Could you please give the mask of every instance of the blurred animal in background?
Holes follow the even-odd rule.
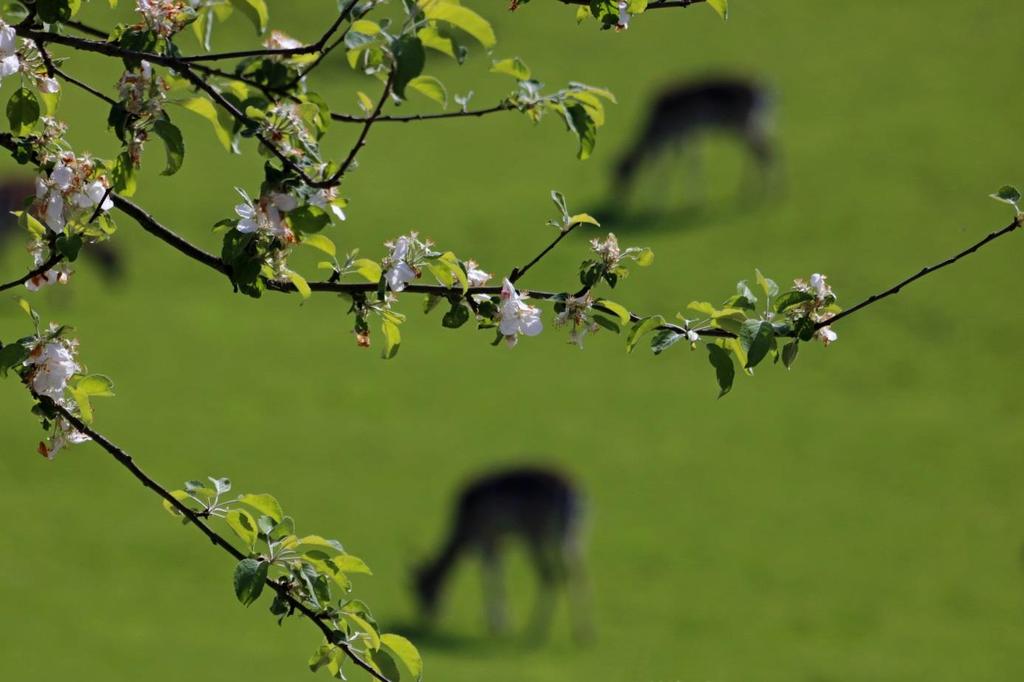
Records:
[[[496,472],[471,481],[458,494],[454,516],[446,541],[438,554],[414,571],[414,587],[422,615],[429,625],[436,616],[445,582],[457,560],[465,554],[477,553],[482,561],[487,622],[493,635],[507,630],[502,562],[504,543],[509,539],[519,539],[525,543],[531,563],[537,574],[539,588],[530,632],[539,639],[547,635],[557,593],[561,588],[567,592],[574,635],[578,642],[590,638],[590,628],[582,551],[583,497],[576,485],[563,475],[543,468],[516,468]]]
[[[36,197],[34,179],[21,177],[0,178],[0,250],[4,249],[9,239],[21,243],[30,237],[19,226],[16,218],[11,212],[23,210],[29,197]],[[97,242],[82,250],[84,257],[96,264],[108,283],[119,279],[123,273],[123,260],[119,251],[108,242]]]
[[[767,188],[775,158],[773,142],[773,102],[769,91],[763,84],[748,79],[723,77],[684,82],[665,89],[652,103],[645,127],[620,159],[614,171],[614,193],[620,200],[627,198],[642,172],[668,153],[697,152],[693,148],[698,137],[714,130],[723,131],[739,139],[749,151],[756,166],[763,187]],[[663,177],[657,189],[663,195],[666,189]]]

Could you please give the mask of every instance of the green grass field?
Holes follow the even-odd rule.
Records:
[[[522,459],[554,463],[579,477],[591,501],[589,561],[598,639],[586,649],[571,645],[564,608],[547,646],[485,639],[476,562],[464,562],[455,578],[439,635],[422,643],[428,680],[697,682],[1008,681],[1024,678],[1024,445],[1020,384],[1024,319],[1014,306],[1024,245],[1017,234],[837,326],[838,344],[806,347],[793,371],[766,367],[719,402],[706,352],[624,355],[623,340],[603,331],[579,353],[560,330],[494,349],[488,332],[445,330],[411,298],[401,354],[389,363],[355,347],[343,300],[266,295],[260,302],[233,295],[223,278],[177,255],[120,216],[118,242],[129,257],[125,281],[110,288],[86,262],[71,285],[33,298],[44,317],[76,325],[89,369],[114,376],[119,397],[98,404],[98,426],[168,486],[207,475],[231,476],[238,490],[275,493],[303,530],[337,537],[376,570],[356,584],[385,626],[412,622],[407,568],[441,541],[454,488],[475,472]],[[538,0],[510,15],[501,3],[469,3],[495,23],[499,57],[520,55],[550,87],[573,79],[609,87],[618,95],[591,161],[574,159],[574,143],[555,119],[534,128],[520,115],[376,127],[344,191],[353,204],[334,241],[378,259],[385,239],[415,228],[497,273],[528,260],[551,238],[549,190],[565,191],[572,209],[596,211],[609,201],[607,173],[643,117],[646,99],[662,84],[707,72],[751,74],[770,82],[777,95],[785,193],[769,203],[736,202],[741,153],[725,138],[705,145],[709,202],[696,211],[684,169],[647,178],[644,198],[669,214],[611,225],[624,243],[651,246],[658,260],[623,284],[614,297],[637,310],[673,313],[694,299],[719,300],[757,267],[782,282],[821,270],[847,306],[1006,224],[1011,213],[985,196],[1004,182],[1021,182],[1021,7],[964,2],[735,2],[727,24],[706,7],[650,13],[621,36],[573,25],[573,9]],[[0,384],[0,551],[0,680],[301,680],[318,636],[305,621],[277,626],[262,601],[246,611],[231,593],[231,561],[168,517],[154,498],[92,444],[63,453],[52,464],[33,454],[39,435],[26,393],[11,379]],[[177,177],[159,180],[153,160],[138,198],[166,223],[210,249],[219,248],[209,226],[231,212],[234,185],[256,188],[257,176],[240,158],[226,158],[202,120],[171,111],[188,136],[185,166]],[[462,68],[435,58],[428,69],[483,107],[512,82],[488,74],[480,51]],[[588,248],[575,234],[523,282],[526,287],[568,289]],[[114,136],[94,136],[106,113],[76,93],[67,93],[76,148],[111,155]],[[524,557],[514,553],[510,588],[517,618],[525,622],[534,590]],[[304,14],[283,23],[299,37],[315,36],[330,8],[300,2]],[[334,59],[329,99],[352,111],[354,75]],[[0,338],[29,331],[9,292],[0,308]],[[26,257],[14,248],[0,257],[4,281],[22,272]],[[356,131],[338,124],[330,135],[336,156],[347,150]],[[81,74],[104,73],[102,63],[76,57],[66,67]]]

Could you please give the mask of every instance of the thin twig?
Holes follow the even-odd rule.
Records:
[[[141,469],[132,456],[109,440],[61,405],[46,397],[34,396],[66,420],[74,429],[88,436],[147,488],[154,492],[184,516],[214,544],[239,561],[247,557],[237,549],[221,535],[212,529],[199,514],[185,505]],[[332,628],[302,602],[291,595],[287,588],[268,578],[266,584],[316,626],[328,640],[343,650],[352,659],[354,663],[380,682],[391,682],[368,663],[342,639],[338,638],[339,632]]]
[[[563,239],[578,226],[582,223],[577,222],[570,225],[566,228],[560,230],[558,235],[552,242],[530,261],[520,268],[514,268],[509,276],[509,281],[514,284],[530,269],[552,250]]]
[[[63,255],[59,252],[54,250],[45,262],[17,279],[6,283],[0,284],[0,292],[22,285],[35,277],[42,275],[55,266],[63,260]]]
[[[336,172],[327,180],[320,183],[313,183],[314,187],[329,187],[337,184],[355,160],[357,154],[365,144],[370,129],[380,115],[382,110],[390,95],[395,73],[392,69],[387,78],[381,96],[372,112],[365,122],[358,138],[346,158]]]
[[[396,115],[388,115],[378,116],[374,121],[381,122],[400,122],[404,123],[418,121],[461,118],[466,117],[478,117],[502,111],[509,111],[518,109],[515,105],[509,102],[503,102],[492,107],[483,109],[441,113],[435,114]],[[365,116],[357,116],[331,112],[331,118],[336,121],[347,122],[367,122],[370,118]]]
[[[820,322],[815,325],[816,330],[833,324],[843,318],[851,315],[887,297],[899,293],[902,288],[925,276],[950,265],[975,252],[990,242],[1014,231],[1022,225],[1022,217],[1018,216],[1010,224],[989,234],[979,241],[960,252],[936,264],[925,267],[917,273],[906,278],[890,288],[871,296],[857,304],[835,315],[829,319]]]

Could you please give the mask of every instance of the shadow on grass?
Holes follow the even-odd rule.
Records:
[[[550,642],[524,633],[513,632],[503,635],[495,636],[484,633],[470,634],[450,631],[440,627],[425,627],[421,624],[410,622],[397,622],[387,629],[392,632],[406,637],[420,649],[439,651],[449,654],[460,654],[469,657],[483,657],[488,655],[532,652],[549,647]],[[576,649],[584,645],[575,645]]]
[[[591,212],[601,223],[602,227],[618,234],[639,234],[653,232],[676,232],[681,234],[717,226],[768,208],[771,202],[763,201],[725,199],[701,203],[691,203],[679,206],[636,205],[631,207],[606,199],[602,202],[593,204]]]

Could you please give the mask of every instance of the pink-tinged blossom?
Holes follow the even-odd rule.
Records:
[[[499,329],[509,345],[514,347],[520,334],[527,336],[537,336],[543,329],[539,308],[524,303],[523,298],[515,289],[511,282],[506,278],[503,282],[501,293],[500,318]]]

